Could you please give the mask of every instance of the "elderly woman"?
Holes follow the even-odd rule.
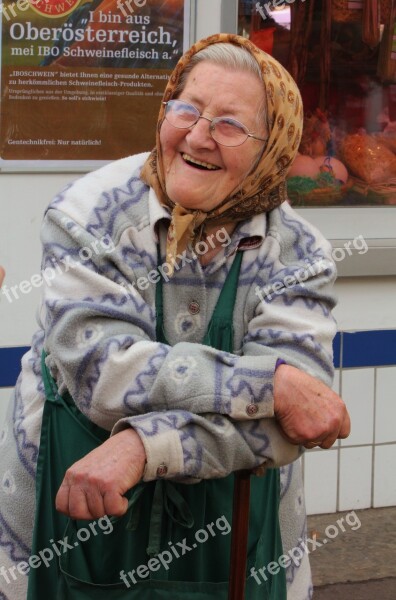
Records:
[[[285,175],[298,149],[302,125],[301,98],[293,80],[280,64],[241,37],[221,33],[195,44],[180,60],[168,83],[159,115],[156,147],[152,153],[122,159],[80,179],[57,196],[46,212],[42,235],[47,282],[40,313],[40,328],[23,363],[8,421],[1,437],[2,453],[0,599],[24,599],[29,575],[28,599],[112,598],[226,600],[234,472],[241,469],[253,470],[246,589],[248,599],[307,600],[313,592],[305,543],[305,512],[299,458],[303,446],[327,448],[349,433],[349,418],[342,400],[327,387],[332,382],[333,294],[335,271],[328,242],[286,204]]]

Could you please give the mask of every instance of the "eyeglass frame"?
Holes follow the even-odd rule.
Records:
[[[169,121],[166,117],[166,108],[165,112],[164,117],[171,126],[177,129],[192,129],[198,122],[201,118],[206,120],[210,122],[209,131],[212,139],[218,144],[225,147],[238,147],[245,143],[249,137],[263,142],[268,142],[268,138],[261,138],[251,133],[245,125],[236,119],[229,118],[230,121],[234,122],[243,129],[247,137],[242,142],[235,145],[228,145],[217,141],[213,136],[213,131],[215,131],[215,125],[213,123],[221,119],[226,119],[229,117],[215,117],[212,119],[208,117],[202,115],[199,110],[196,106],[188,102],[181,100],[177,98],[173,98],[168,101],[163,101],[162,104],[167,107],[170,102],[180,102],[195,109],[198,114],[196,121],[192,124],[185,127],[178,127]]]

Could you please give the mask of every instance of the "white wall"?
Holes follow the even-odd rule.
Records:
[[[196,39],[198,40],[208,36],[220,32],[221,12],[221,0],[197,0],[196,23]]]
[[[41,249],[39,236],[42,216],[46,207],[52,198],[70,180],[76,178],[76,174],[2,174],[0,176],[0,222],[1,226],[0,245],[0,262],[6,270],[5,284],[9,287],[17,284],[23,280],[30,279],[32,275],[40,272]],[[40,289],[35,289],[30,293],[10,303],[4,295],[0,293],[0,346],[15,346],[28,345],[31,336],[35,328],[35,311],[40,293]]]
[[[338,305],[334,312],[339,330],[345,331],[381,329],[396,329],[396,276],[391,277],[353,277],[339,278],[336,284],[336,291],[338,295]]]

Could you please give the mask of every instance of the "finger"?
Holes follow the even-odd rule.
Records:
[[[89,520],[94,518],[90,511],[87,500],[86,491],[74,484],[74,485],[70,487],[69,496],[69,504],[68,513],[70,517],[74,519],[85,520]]]
[[[55,506],[57,511],[69,516],[69,486],[64,480],[61,485],[57,493],[55,501]]]
[[[347,438],[350,434],[351,430],[351,423],[349,414],[347,410],[345,410],[345,416],[338,435],[339,438],[343,439]]]
[[[321,441],[311,441],[304,444],[304,447],[308,449],[313,449],[313,448],[321,446]]]
[[[110,491],[105,493],[103,500],[104,504],[104,514],[108,515],[117,516],[121,516],[125,514],[128,508],[128,499],[118,493],[113,491]]]
[[[84,491],[87,505],[89,511],[92,516],[91,518],[100,518],[106,514],[103,497],[100,491],[96,482],[90,482],[90,486],[84,487]]]
[[[320,447],[323,449],[328,449],[332,447],[337,440],[337,435],[336,433],[332,433],[332,434],[328,436],[321,442]]]

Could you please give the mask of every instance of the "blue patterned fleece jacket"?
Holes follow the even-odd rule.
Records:
[[[47,209],[42,230],[44,290],[39,315],[40,329],[34,338],[32,348],[23,360],[22,370],[0,442],[4,450],[0,459],[0,477],[9,477],[0,497],[0,563],[8,567],[28,557],[34,507],[33,492],[44,394],[40,370],[40,356],[43,346],[48,354],[47,363],[61,391],[68,390],[81,411],[94,423],[114,433],[129,425],[136,429],[146,447],[147,459],[144,480],[156,479],[159,466],[167,468],[166,477],[192,483],[203,478],[222,477],[237,469],[282,465],[281,529],[285,551],[301,545],[305,532],[305,513],[299,456],[302,449],[285,441],[274,417],[272,380],[278,357],[331,385],[333,371],[331,346],[336,327],[331,312],[335,302],[332,287],[336,274],[329,243],[286,203],[276,209],[240,223],[230,237],[224,230],[217,233],[223,248],[205,268],[192,249],[185,251],[169,280],[164,257],[169,214],[138,176],[147,153],[119,160],[76,181],[56,197]],[[237,249],[244,250],[234,314],[234,351],[230,354],[200,344]],[[305,600],[312,595],[307,555],[297,564],[292,563],[287,570],[289,597],[293,600]],[[163,288],[166,344],[156,342],[155,288],[160,276],[164,279]],[[19,600],[25,596],[26,577],[21,577],[11,586],[0,579],[0,599]],[[162,257],[158,266],[157,243]]]

